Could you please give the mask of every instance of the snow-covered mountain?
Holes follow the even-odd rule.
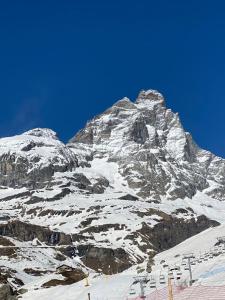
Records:
[[[135,103],[131,102],[127,97],[114,104],[111,108],[87,123],[86,127],[76,134],[71,140],[69,146],[76,153],[81,151],[81,161],[83,152],[92,161],[96,158],[105,159],[110,162],[117,162],[119,169],[119,173],[121,174],[135,194],[149,201],[160,200],[164,197],[173,200],[179,198],[192,197],[199,191],[219,200],[225,200],[225,161],[209,152],[201,149],[196,145],[189,133],[185,132],[180,122],[178,114],[173,113],[170,109],[167,109],[162,95],[156,91],[151,90],[140,93]],[[84,156],[84,161],[88,160]]]
[[[110,108],[86,124],[85,128],[81,130],[65,145],[57,138],[56,133],[49,129],[34,129],[17,136],[0,139],[0,233],[5,239],[2,244],[11,242],[21,247],[20,242],[30,243],[36,239],[44,246],[62,246],[60,252],[64,255],[71,257],[76,253],[78,263],[95,270],[101,269],[106,273],[116,273],[148,260],[147,269],[151,271],[152,257],[157,253],[170,248],[207,228],[223,222],[225,217],[225,160],[199,148],[188,133],[183,129],[178,115],[167,109],[162,95],[154,90],[141,91],[135,103],[124,97]],[[21,256],[15,256],[17,278],[28,283],[24,277],[24,263],[19,263]],[[6,265],[6,260],[11,257],[6,255],[1,264]],[[60,264],[60,255],[55,254]],[[34,269],[41,266],[33,265]],[[74,266],[73,258],[70,263]]]

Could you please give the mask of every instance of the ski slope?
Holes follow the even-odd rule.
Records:
[[[21,297],[25,300],[47,300],[51,299],[58,300],[86,300],[89,292],[92,300],[107,300],[138,299],[140,292],[140,285],[135,278],[138,276],[147,276],[147,280],[145,290],[145,294],[149,300],[167,300],[167,290],[168,270],[176,265],[179,266],[182,273],[180,279],[176,280],[176,271],[174,271],[173,289],[174,291],[174,300],[188,300],[186,299],[205,300],[220,300],[225,299],[225,249],[223,245],[215,247],[218,237],[225,236],[225,225],[221,225],[217,227],[209,229],[195,236],[190,238],[176,246],[155,256],[155,263],[151,274],[141,273],[137,274],[137,268],[133,267],[127,270],[122,273],[109,276],[93,274],[89,277],[90,286],[86,287],[84,281],[68,286],[59,286],[47,289],[42,289],[36,290],[31,286],[27,287],[29,291]],[[213,251],[218,252],[216,255],[192,266],[193,278],[195,281],[192,287],[187,287],[189,280],[189,271],[184,269],[182,265],[182,258],[184,254],[193,253],[197,259],[201,256],[212,256]],[[159,280],[160,275],[165,274],[166,284],[160,284]],[[156,282],[156,288],[150,288],[150,283],[153,278]],[[163,261],[170,266],[165,268],[161,265]],[[138,267],[144,267],[144,263]]]

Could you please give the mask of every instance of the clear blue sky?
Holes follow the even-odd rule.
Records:
[[[186,1],[178,0],[77,0],[53,1],[45,0],[33,1],[0,1],[0,97],[1,101],[0,118],[0,136],[16,134],[33,127],[48,127],[57,131],[60,138],[66,141],[85,124],[88,119],[102,111],[124,96],[134,99],[140,89],[156,88],[163,93],[167,100],[167,106],[180,113],[185,129],[191,132],[199,145],[225,158],[225,1],[190,0]]]

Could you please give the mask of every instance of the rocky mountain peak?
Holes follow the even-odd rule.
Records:
[[[56,132],[50,129],[46,128],[37,128],[30,130],[23,133],[25,135],[35,136],[38,137],[42,137],[54,139],[58,139]]]
[[[146,104],[152,104],[156,103],[160,104],[164,104],[164,98],[162,94],[155,90],[150,89],[148,90],[142,90],[139,94],[136,100],[136,103],[139,104],[139,103]]]
[[[169,199],[192,197],[199,191],[203,191],[218,199],[225,199],[225,189],[222,183],[225,178],[225,160],[217,158],[210,153],[199,148],[192,139],[191,135],[184,130],[178,114],[165,107],[165,102],[162,94],[155,90],[146,90],[139,93],[136,102],[131,102],[128,98],[124,98],[116,103],[110,108],[87,123],[86,127],[78,132],[74,138],[70,140],[70,146],[73,151],[81,157],[81,152],[90,158],[88,163],[91,168],[91,160],[95,160],[95,157],[100,158],[104,158],[117,163],[121,174],[138,196],[149,199],[161,199],[165,197]],[[219,165],[220,172],[216,171]],[[85,160],[82,164],[86,165]]]
[[[137,107],[134,104],[129,98],[125,97],[115,103],[113,106],[113,107],[117,107],[127,109],[134,109]]]

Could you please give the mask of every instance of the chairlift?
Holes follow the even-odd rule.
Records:
[[[150,282],[150,288],[156,288],[156,283],[154,282]]]
[[[130,294],[131,295],[135,295],[136,293],[134,289],[130,289],[129,295]]]
[[[180,271],[179,270],[176,274],[176,279],[179,280],[181,278],[182,272]]]
[[[159,277],[159,283],[161,284],[165,284],[166,283],[165,276],[161,274]]]
[[[187,264],[184,268],[184,270],[189,270],[189,266]]]
[[[164,264],[163,267],[164,268],[168,268],[168,264]]]
[[[169,270],[168,275],[170,279],[174,279],[174,275],[172,271],[170,271]]]

